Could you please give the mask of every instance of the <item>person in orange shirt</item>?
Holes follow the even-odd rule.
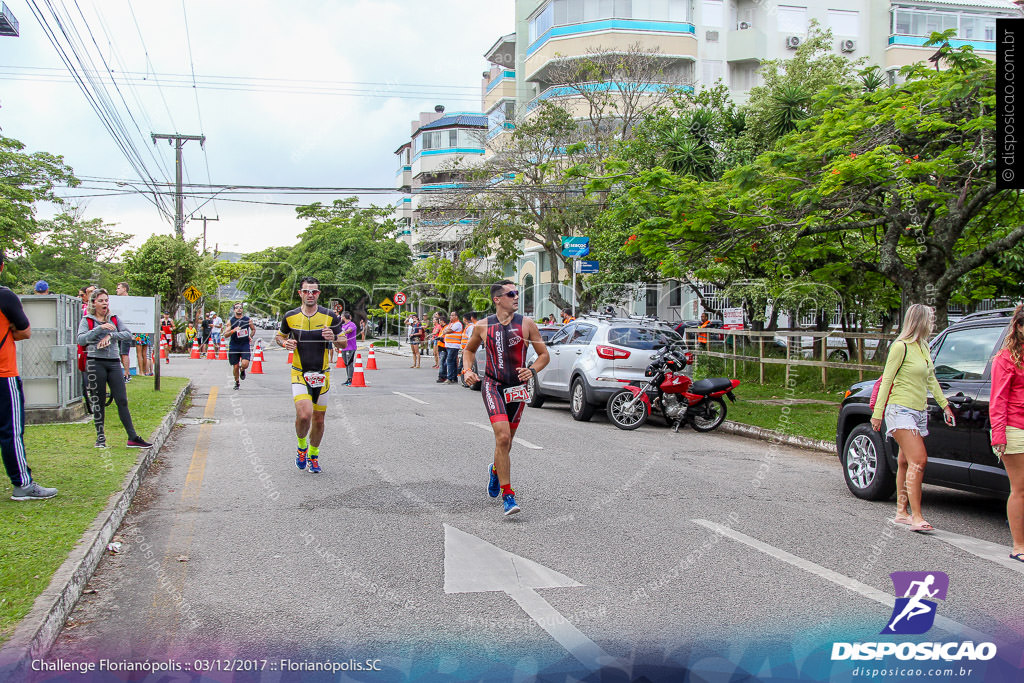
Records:
[[[50,498],[58,493],[58,489],[43,487],[33,480],[26,458],[24,439],[24,393],[17,366],[15,342],[30,338],[31,328],[19,297],[6,287],[0,287],[0,451],[6,472],[14,487],[11,499],[17,501],[26,501]],[[4,252],[0,248],[0,273],[5,265]]]

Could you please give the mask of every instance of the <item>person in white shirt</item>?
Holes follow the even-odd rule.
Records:
[[[223,326],[223,321],[219,315],[215,313],[212,323],[211,338],[211,343],[218,347],[220,346],[221,338],[221,333]]]

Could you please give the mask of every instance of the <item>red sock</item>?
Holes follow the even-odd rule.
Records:
[[[514,495],[514,492],[510,484],[506,485],[502,485],[501,488],[502,495]]]

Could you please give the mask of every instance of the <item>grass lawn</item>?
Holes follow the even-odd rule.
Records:
[[[10,481],[5,479],[0,500],[0,643],[9,639],[16,625],[29,611],[35,599],[48,585],[53,574],[100,511],[105,508],[111,495],[119,491],[126,474],[136,462],[141,452],[124,446],[127,438],[117,416],[116,406],[112,404],[106,411],[108,450],[94,449],[95,431],[92,423],[27,426],[25,436],[28,465],[32,468],[33,476],[41,485],[61,489],[55,498],[39,501],[17,502],[10,500]],[[136,430],[146,439],[158,428],[187,379],[161,377],[161,392],[153,392],[153,377],[134,377],[128,387],[129,403]]]
[[[837,378],[836,383],[823,390],[819,374],[812,377],[805,373],[806,380],[793,374],[794,386],[787,392],[782,376],[766,378],[765,385],[758,384],[757,375],[752,373],[738,377],[743,382],[735,392],[737,403],[727,403],[728,419],[741,423],[774,430],[778,432],[834,442],[839,405],[849,385],[844,379]],[[731,376],[731,362],[726,368],[712,358],[710,362],[699,362],[694,372],[695,379],[713,376]],[[782,401],[793,399],[807,399],[832,402],[830,404],[769,404],[756,401],[774,400]],[[850,373],[852,382],[857,381],[856,373]]]

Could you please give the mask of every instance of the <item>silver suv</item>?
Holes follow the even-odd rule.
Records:
[[[531,407],[539,407],[549,398],[569,400],[571,413],[575,420],[588,421],[597,409],[603,408],[609,397],[623,387],[623,380],[631,382],[641,380],[656,351],[668,345],[686,352],[684,339],[663,321],[649,318],[621,318],[605,316],[584,316],[566,325],[555,333],[547,343],[550,356],[550,364],[538,373],[532,391]],[[531,364],[535,357],[531,350],[526,363]]]

